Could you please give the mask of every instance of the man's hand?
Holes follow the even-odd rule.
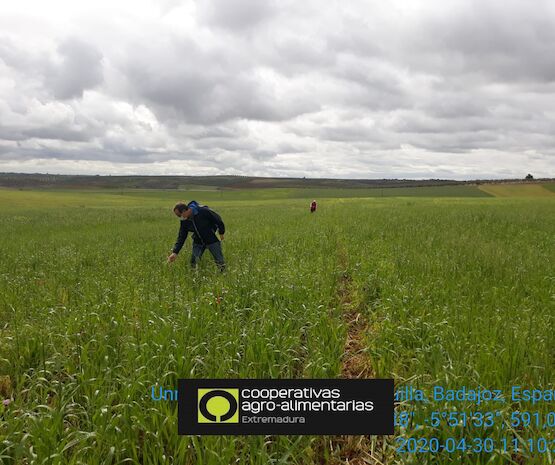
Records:
[[[170,263],[174,262],[177,258],[177,254],[176,253],[172,253],[168,256],[167,260],[169,264]]]
[[[223,242],[224,238],[224,234],[220,234],[220,240],[222,240]]]

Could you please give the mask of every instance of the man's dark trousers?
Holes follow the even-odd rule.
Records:
[[[222,254],[221,242],[218,241],[211,244],[206,245],[199,243],[193,243],[192,253],[191,258],[191,265],[194,269],[196,267],[205,250],[208,249],[213,257],[220,271],[225,271],[225,263],[223,253]]]

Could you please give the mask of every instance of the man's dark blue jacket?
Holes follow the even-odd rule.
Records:
[[[202,207],[198,209],[198,213],[185,220],[180,220],[180,228],[177,240],[171,252],[178,254],[184,244],[189,232],[193,233],[192,239],[194,243],[199,244],[208,245],[219,241],[215,233],[217,231],[222,236],[225,232],[225,226],[220,216],[215,212],[206,207]]]

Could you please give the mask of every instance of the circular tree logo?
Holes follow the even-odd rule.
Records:
[[[239,389],[235,388],[228,389],[212,388],[198,388],[198,423],[239,423],[239,417],[238,406],[239,400]]]

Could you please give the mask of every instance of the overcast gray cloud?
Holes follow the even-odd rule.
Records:
[[[46,80],[52,90],[55,98],[60,99],[80,98],[85,90],[94,88],[102,83],[103,78],[102,65],[101,60],[102,56],[98,50],[93,46],[79,39],[72,38],[68,38],[61,43],[58,48],[58,52],[61,58],[60,63],[47,71]]]
[[[88,6],[66,0],[21,0],[14,4],[0,4],[0,171],[79,173],[207,174],[237,174],[281,176],[456,178],[543,176],[555,176],[555,22],[555,4],[548,0],[425,0],[380,2],[359,0],[341,3],[241,0],[182,0],[98,1]]]

